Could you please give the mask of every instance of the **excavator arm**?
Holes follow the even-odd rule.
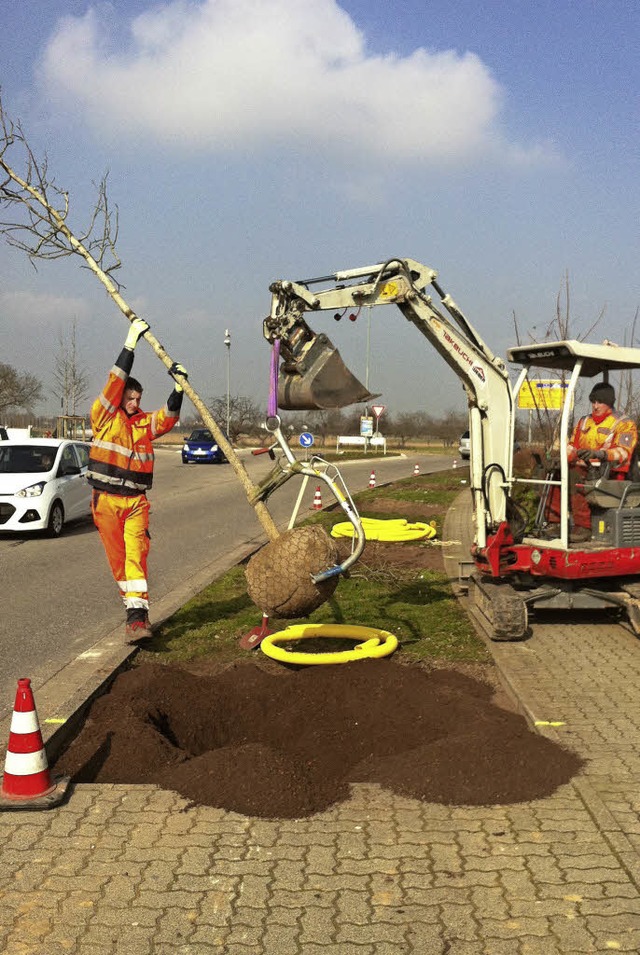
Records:
[[[278,382],[278,405],[285,410],[335,408],[370,400],[374,397],[348,370],[327,336],[313,331],[307,321],[308,314],[369,306],[394,305],[428,340],[463,383],[469,407],[471,440],[471,486],[474,499],[475,538],[477,547],[484,548],[490,535],[504,524],[511,479],[514,418],[512,389],[505,363],[493,354],[450,296],[438,284],[436,271],[410,259],[393,258],[378,264],[298,281],[276,281],[270,287],[272,298],[271,312],[262,325],[265,337],[272,344],[279,342],[281,361]],[[434,304],[429,288],[435,291],[444,310]]]

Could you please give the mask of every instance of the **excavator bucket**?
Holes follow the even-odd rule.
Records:
[[[280,368],[278,382],[278,406],[284,410],[310,410],[337,409],[356,403],[370,401],[380,396],[371,393],[347,368],[336,349],[325,335],[320,334],[316,336],[307,349],[298,359],[283,362]]]

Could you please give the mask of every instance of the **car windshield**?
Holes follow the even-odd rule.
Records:
[[[56,454],[56,448],[43,446],[12,445],[0,447],[0,473],[46,473],[52,469]]]
[[[201,429],[199,430],[194,430],[191,434],[188,440],[193,441],[213,441],[212,435],[210,431],[205,429]]]

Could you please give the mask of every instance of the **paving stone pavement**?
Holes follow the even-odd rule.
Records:
[[[75,787],[66,805],[43,812],[0,812],[0,950],[7,955],[305,955],[569,955],[613,951],[640,952],[640,761],[636,704],[640,682],[640,644],[628,629],[592,615],[579,620],[566,616],[534,622],[532,638],[519,644],[490,644],[505,683],[530,721],[561,722],[537,730],[574,748],[589,761],[583,774],[549,798],[510,806],[449,807],[401,798],[374,785],[354,785],[351,800],[309,819],[273,821],[247,817],[208,807],[189,808],[181,796],[149,786],[83,785]],[[444,541],[463,540],[468,531],[468,512],[462,498],[447,519]]]

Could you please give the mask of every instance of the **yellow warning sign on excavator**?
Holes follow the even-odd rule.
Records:
[[[562,408],[568,384],[559,379],[538,379],[534,380],[525,380],[518,394],[518,408],[523,409],[553,409],[558,410]]]
[[[398,283],[394,281],[389,281],[385,283],[380,292],[380,299],[393,299],[398,295],[399,287]]]

